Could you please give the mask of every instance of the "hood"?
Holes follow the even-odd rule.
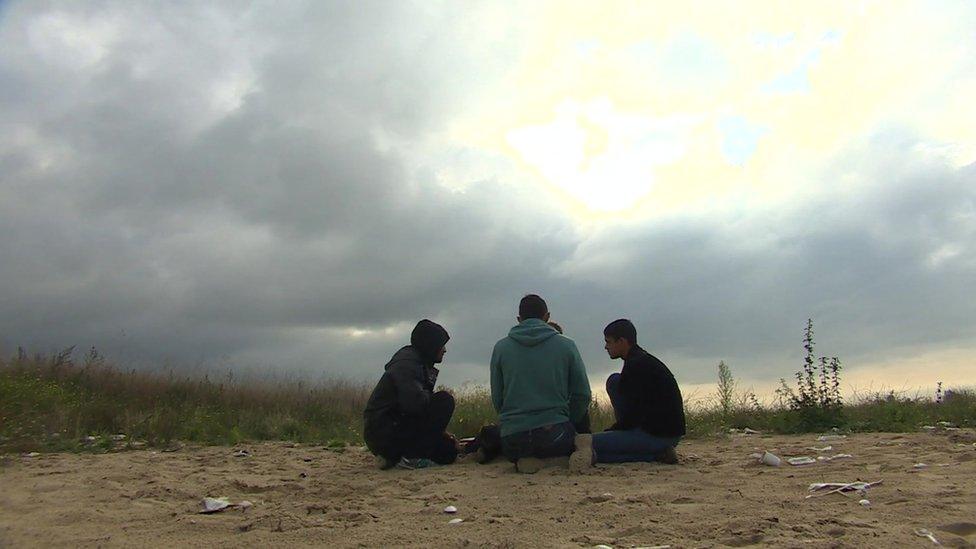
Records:
[[[437,360],[438,353],[442,347],[444,347],[450,338],[449,334],[442,326],[427,319],[423,319],[416,325],[411,334],[411,345],[424,357],[425,361],[433,363]]]
[[[521,345],[529,347],[535,346],[558,334],[556,330],[541,319],[528,319],[523,321],[519,324],[511,328],[508,336]]]

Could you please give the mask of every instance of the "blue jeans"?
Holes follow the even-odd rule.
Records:
[[[680,438],[667,438],[651,435],[639,428],[629,430],[609,431],[592,434],[593,448],[598,463],[650,462],[655,460],[655,455],[669,447],[676,447]]]
[[[655,455],[666,448],[676,446],[681,438],[673,437],[658,437],[647,433],[640,428],[633,429],[601,432],[593,435],[593,447],[598,463],[648,462],[654,461]],[[620,379],[620,374],[616,373],[609,377],[606,384],[607,392],[614,410],[615,418],[619,420],[623,412],[633,405],[624,398],[619,389]]]
[[[513,462],[526,457],[546,458],[564,456],[568,456],[574,451],[574,440],[576,432],[572,423],[566,422],[545,426],[507,436],[501,438],[502,453]]]
[[[632,404],[624,396],[620,390],[620,385],[621,373],[614,373],[609,376],[606,382],[606,390],[611,402],[614,412],[615,421],[619,421],[622,415],[631,408]]]

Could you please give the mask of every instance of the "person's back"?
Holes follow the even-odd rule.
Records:
[[[547,305],[538,295],[528,295],[522,299],[519,308],[518,325],[512,328],[507,336],[496,343],[491,358],[491,393],[493,405],[499,414],[503,453],[516,464],[519,471],[530,472],[539,466],[530,459],[570,455],[574,449],[573,441],[576,433],[573,423],[581,423],[587,413],[591,395],[584,365],[575,343],[547,323],[549,316]]]
[[[571,339],[560,334],[543,320],[530,318],[513,327],[507,336],[496,343],[491,361],[492,398],[500,417],[502,437],[547,425],[569,421],[579,421],[586,413],[590,399],[590,390],[583,363],[575,344]]]

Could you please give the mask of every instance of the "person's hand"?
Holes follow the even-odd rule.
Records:
[[[458,440],[453,434],[444,432],[446,433],[444,433],[446,439],[450,440],[453,444],[457,452],[461,452],[460,442]]]

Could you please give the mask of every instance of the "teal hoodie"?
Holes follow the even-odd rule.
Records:
[[[590,402],[591,392],[584,364],[573,340],[560,334],[541,319],[527,319],[511,329],[507,337],[497,342],[493,350],[490,368],[492,402],[500,417],[501,435],[506,436],[544,426],[568,421],[579,422],[586,413]]]

